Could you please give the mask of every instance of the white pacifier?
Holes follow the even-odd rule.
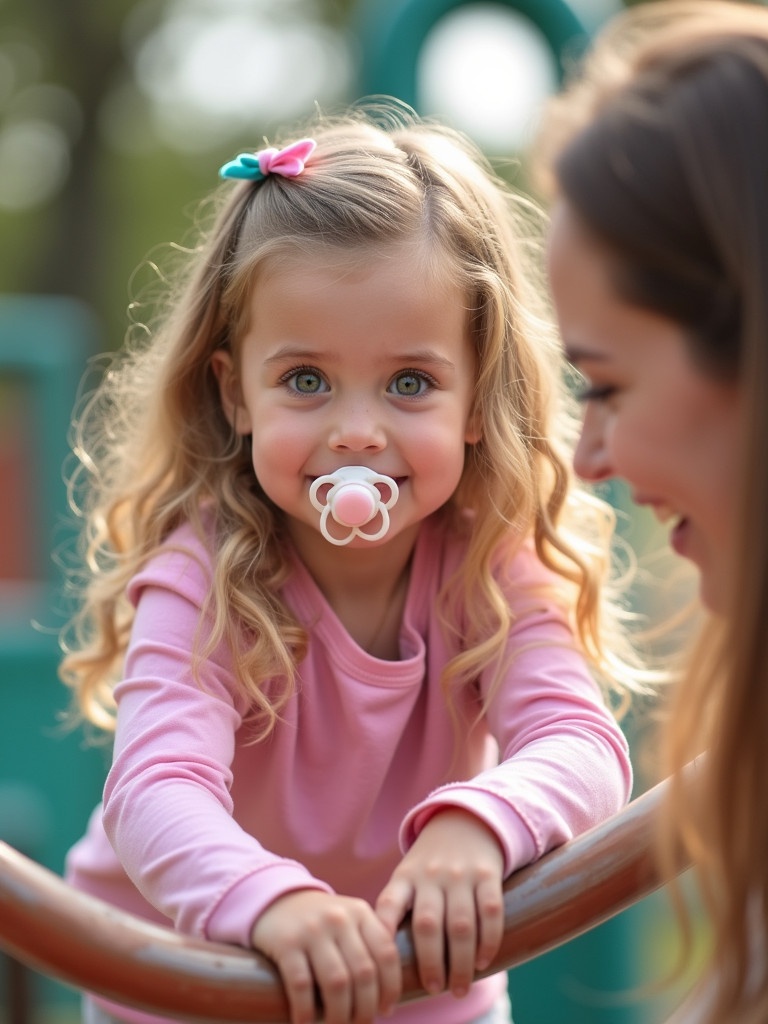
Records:
[[[386,534],[390,526],[389,510],[398,500],[399,490],[395,481],[391,478],[361,466],[344,466],[332,473],[318,477],[310,486],[309,497],[312,504],[321,514],[320,530],[327,541],[338,546],[347,545],[356,535],[373,542]],[[332,523],[349,531],[343,537],[334,536],[329,527],[329,517]],[[379,515],[382,524],[373,532],[366,532],[362,528],[373,521]],[[389,497],[385,502],[377,484],[388,489]],[[326,486],[328,490],[321,496],[318,492]]]

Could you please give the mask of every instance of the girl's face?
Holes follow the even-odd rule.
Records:
[[[627,480],[636,503],[650,506],[660,520],[671,525],[671,547],[700,568],[702,601],[715,612],[726,608],[731,567],[734,563],[738,452],[742,451],[743,431],[739,388],[704,373],[693,361],[684,331],[676,322],[621,300],[610,280],[610,255],[592,238],[566,203],[560,202],[553,214],[549,253],[550,281],[567,358],[585,378],[583,426],[574,461],[577,474],[592,483],[616,476]]]
[[[415,538],[418,524],[452,497],[463,472],[466,445],[480,439],[471,411],[476,364],[468,336],[466,298],[456,285],[436,282],[411,249],[394,249],[364,258],[329,251],[327,260],[297,255],[288,262],[270,266],[257,278],[250,301],[249,325],[234,359],[227,353],[217,353],[213,362],[228,419],[239,434],[252,435],[252,457],[255,473],[266,494],[286,513],[289,529],[300,553],[307,557],[311,547],[329,547],[319,530],[320,516],[309,500],[309,487],[316,478],[348,465],[362,465],[396,480],[400,497],[390,512],[390,529],[382,539],[372,542],[357,536],[344,550],[383,546],[397,536]]]

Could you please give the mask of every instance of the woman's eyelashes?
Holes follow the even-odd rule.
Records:
[[[578,402],[583,403],[606,401],[614,395],[618,389],[613,385],[606,384],[600,385],[583,381],[575,390],[575,396]]]
[[[566,380],[572,394],[579,403],[599,402],[607,400],[617,393],[618,387],[613,383],[595,383],[573,362],[568,361],[566,373]]]
[[[314,367],[303,366],[293,368],[279,377],[279,383],[293,393],[312,396],[326,393],[331,390],[330,385],[321,372]],[[437,386],[437,380],[423,370],[406,369],[397,372],[390,380],[386,389],[388,393],[403,398],[416,398],[421,397]]]

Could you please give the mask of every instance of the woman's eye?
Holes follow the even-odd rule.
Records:
[[[404,371],[397,374],[393,379],[389,388],[395,394],[402,397],[417,397],[434,385],[434,381],[427,375],[421,372],[413,371]]]
[[[585,383],[576,391],[576,398],[580,403],[597,402],[605,401],[611,397],[616,393],[616,388],[611,385],[596,385]]]
[[[328,387],[322,376],[317,371],[310,369],[301,369],[292,371],[281,378],[281,382],[300,394],[313,395],[326,391]]]

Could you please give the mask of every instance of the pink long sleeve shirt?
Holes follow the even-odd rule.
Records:
[[[305,568],[297,560],[282,597],[310,633],[308,654],[299,666],[296,690],[269,739],[254,744],[247,720],[251,707],[235,686],[232,651],[222,643],[203,666],[200,684],[193,680],[190,659],[210,578],[210,555],[188,528],[182,528],[129,587],[137,612],[123,678],[115,692],[119,710],[113,764],[105,787],[103,811],[94,813],[85,836],[70,852],[66,874],[75,886],[135,914],[194,935],[247,947],[256,917],[282,893],[310,887],[374,900],[434,810],[449,806],[465,807],[488,824],[504,847],[507,875],[617,811],[630,796],[631,772],[626,743],[576,650],[566,618],[551,595],[552,577],[526,547],[501,580],[516,618],[509,635],[507,672],[479,725],[470,727],[490,683],[490,671],[458,696],[459,744],[440,685],[440,671],[457,649],[438,623],[435,595],[463,558],[465,544],[432,519],[423,525],[416,545],[400,640],[400,661],[383,661],[369,655],[352,640]],[[487,1010],[506,983],[504,974],[477,982],[462,1001],[446,995],[398,1007],[397,1020],[462,1024]],[[99,1001],[118,1018],[144,1024],[165,1019]]]

